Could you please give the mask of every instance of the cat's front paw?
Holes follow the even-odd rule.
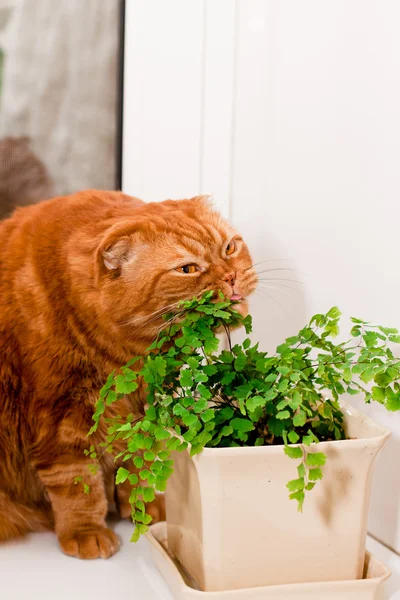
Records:
[[[113,531],[107,528],[98,528],[91,531],[77,532],[71,536],[65,535],[59,537],[59,543],[62,550],[67,555],[83,559],[109,558],[118,551],[120,543],[117,537]]]

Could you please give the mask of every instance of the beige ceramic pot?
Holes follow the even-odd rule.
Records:
[[[168,547],[204,591],[218,591],[290,583],[354,580],[362,578],[364,561],[368,510],[373,463],[390,435],[388,431],[355,409],[343,405],[348,440],[321,443],[311,447],[311,451],[323,451],[327,456],[323,479],[307,494],[302,513],[298,513],[295,501],[288,499],[287,482],[297,476],[297,462],[284,455],[283,446],[207,449],[192,459],[187,452],[174,453],[174,472],[169,481],[166,494]]]

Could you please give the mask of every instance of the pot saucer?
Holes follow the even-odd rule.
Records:
[[[344,600],[381,600],[384,581],[392,574],[389,569],[367,551],[365,557],[364,578],[359,580],[278,585],[212,592],[207,592],[200,590],[196,583],[168,550],[166,523],[162,522],[150,527],[146,537],[150,545],[154,562],[168,585],[175,600],[220,600],[322,600]]]

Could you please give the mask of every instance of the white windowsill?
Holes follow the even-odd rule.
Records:
[[[50,533],[33,534],[22,540],[0,545],[0,570],[1,600],[99,600],[134,598],[142,600],[174,600],[162,578],[152,563],[148,546],[144,539],[136,545],[129,542],[133,526],[127,522],[116,523],[115,529],[122,541],[122,549],[110,560],[82,561],[68,557],[62,554],[58,547],[56,537]],[[386,585],[385,600],[400,600],[400,558],[375,540],[368,539],[368,549],[392,569],[393,573]]]

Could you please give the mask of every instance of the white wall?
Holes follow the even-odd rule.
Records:
[[[395,0],[338,0],[329,3],[318,0],[168,0],[127,1],[123,182],[125,191],[150,200],[194,195],[200,192],[216,192],[216,201],[243,233],[257,261],[266,260],[259,269],[277,269],[259,276],[268,279],[252,301],[256,335],[270,351],[283,337],[296,331],[312,314],[339,304],[346,317],[352,314],[391,326],[400,326],[400,251],[399,247],[400,195],[400,4]],[[394,430],[393,438],[380,460],[372,501],[370,527],[373,533],[400,552],[400,416],[395,414],[385,415],[378,406],[368,410]]]
[[[235,3],[230,0],[219,0],[213,3],[202,0],[148,0],[128,0],[126,14],[123,161],[123,188],[149,200],[190,197],[200,193],[214,193],[221,210],[228,216],[231,184],[234,54],[234,27]]]

